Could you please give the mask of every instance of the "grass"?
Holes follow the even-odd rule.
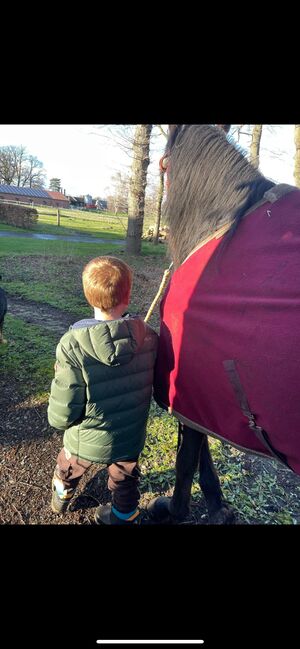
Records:
[[[258,474],[245,468],[245,454],[210,437],[210,446],[221,484],[224,496],[238,514],[240,522],[247,524],[298,524],[299,520],[291,512],[297,510],[300,494],[300,486],[287,490],[281,484],[280,473],[274,472],[270,473],[265,469]],[[5,333],[8,340],[7,345],[0,346],[0,363],[3,374],[8,374],[16,381],[23,396],[33,395],[35,402],[47,404],[50,386],[54,374],[53,367],[57,337],[46,332],[43,327],[25,323],[7,314],[5,325]],[[145,447],[141,455],[140,462],[143,476],[141,481],[142,501],[143,506],[153,497],[162,494],[171,496],[175,481],[174,469],[177,445],[177,421],[152,402],[150,410]],[[198,482],[197,473],[192,486],[192,501],[201,505],[205,511],[202,494]],[[206,512],[201,517],[207,519]],[[276,464],[270,461],[276,467]]]
[[[21,228],[13,226],[11,226],[5,223],[0,223],[0,231],[4,231],[19,232],[28,232],[28,230],[26,229]]]
[[[102,219],[98,218],[89,219],[85,218],[61,216],[59,227],[57,224],[56,216],[51,216],[39,214],[37,223],[29,229],[22,228],[8,225],[5,223],[0,223],[0,230],[5,231],[33,233],[50,234],[58,236],[74,236],[79,234],[89,236],[94,236],[99,238],[122,239],[126,237],[127,223],[127,218],[125,225],[117,219],[111,223]]]
[[[86,218],[61,216],[59,227],[55,218],[50,216],[39,215],[38,222],[32,229],[33,232],[61,235],[74,235],[79,234],[93,236],[101,238],[115,238],[119,239],[125,237],[127,223],[125,226],[117,220],[113,223],[106,222],[98,218],[88,219]]]
[[[286,474],[285,470],[280,471],[277,464],[270,459],[271,473],[265,468],[259,472],[246,468],[250,457],[252,457],[252,464],[255,468],[256,457],[247,455],[214,438],[209,438],[211,452],[220,480],[222,491],[227,502],[232,505],[241,523],[248,524],[299,524],[300,516],[294,516],[291,512],[299,510],[300,485],[287,490],[282,482],[282,477]],[[141,456],[141,467],[145,475],[142,480],[142,489],[147,491],[144,497],[145,503],[153,497],[160,494],[171,495],[175,482],[174,464],[176,459],[177,439],[177,420],[160,409],[156,404],[152,403],[149,417],[146,443]],[[194,503],[202,504],[203,512],[201,518],[207,520],[203,497],[199,484],[199,475],[196,473],[192,487],[192,498]]]
[[[1,240],[0,262],[1,286],[11,295],[41,302],[78,315],[90,315],[90,309],[87,305],[82,291],[81,276],[83,266],[92,258],[101,255],[110,254],[122,257],[139,272],[147,266],[148,260],[153,267],[153,260],[157,255],[157,273],[158,277],[156,290],[158,289],[160,277],[166,265],[164,245],[156,246],[150,243],[142,243],[142,255],[134,258],[124,254],[124,248],[111,244],[72,243],[68,242],[19,239],[15,238],[6,238]],[[138,293],[138,287],[134,285],[131,308],[134,312],[139,311],[139,305],[141,298]],[[145,309],[149,307],[154,296],[155,294],[144,295]]]
[[[79,295],[75,295],[58,280],[56,284],[53,282],[50,284],[46,282],[44,283],[37,280],[27,284],[20,282],[2,282],[2,286],[12,295],[21,297],[25,299],[36,301],[38,303],[45,303],[49,305],[74,314],[78,314],[78,316],[90,316],[91,312],[91,308],[87,305],[82,291],[80,286]]]
[[[127,215],[121,214],[114,215],[106,213],[92,213],[81,211],[60,210],[60,226],[57,225],[57,210],[49,207],[48,208],[38,207],[38,222],[31,228],[30,232],[58,235],[65,235],[70,236],[78,234],[93,236],[100,238],[118,239],[126,237],[128,219]],[[19,232],[29,232],[25,229],[12,227],[4,223],[0,224],[0,230],[14,231]],[[144,230],[148,229],[149,225],[154,223],[156,217],[148,217],[144,219]]]
[[[120,250],[120,246],[115,244],[83,243],[75,243],[66,241],[25,239],[14,237],[0,239],[0,256],[33,255],[37,255],[57,257],[63,257],[83,256],[90,255],[91,257],[112,252],[115,254]]]
[[[34,393],[35,397],[45,400],[48,396],[49,385],[53,376],[53,368],[55,357],[55,351],[57,343],[57,337],[49,334],[45,335],[45,330],[39,326],[26,324],[23,320],[13,317],[7,314],[5,321],[5,333],[7,340],[7,344],[0,346],[0,363],[2,373],[13,377],[13,379],[19,383],[21,393],[25,396]]]
[[[121,256],[134,268],[135,274],[132,309],[144,312],[151,302],[160,283],[162,271],[168,264],[165,258],[165,246],[143,243],[141,257],[128,257],[120,246],[103,244],[74,244],[67,242],[45,241],[10,238],[1,239],[0,271],[3,278],[1,284],[11,295],[19,295],[37,302],[43,302],[66,311],[82,316],[90,314],[90,309],[84,299],[81,283],[81,271],[84,263],[94,256],[111,253]],[[280,469],[275,462],[261,466],[261,460],[243,453],[214,439],[210,439],[211,449],[226,500],[232,504],[242,523],[251,524],[300,524],[299,504],[300,486],[288,481],[285,471]],[[7,345],[0,346],[0,362],[2,374],[13,377],[23,395],[31,395],[46,405],[53,375],[53,365],[58,337],[39,325],[27,323],[7,313],[4,334],[8,341]],[[142,477],[142,504],[159,494],[171,495],[175,479],[174,467],[177,443],[177,420],[162,411],[153,401],[150,411],[145,448],[141,456]],[[206,511],[196,474],[192,488],[192,500],[200,506],[201,516],[206,522]]]
[[[91,258],[103,254],[116,254],[125,249],[126,245],[127,216],[122,215],[92,214],[88,212],[61,210],[61,216],[60,227],[56,223],[56,210],[49,208],[38,208],[39,215],[38,222],[30,231],[0,223],[0,230],[18,234],[22,233],[49,234],[57,236],[87,235],[95,237],[95,243],[78,243],[60,240],[46,240],[24,239],[16,237],[1,238],[0,256],[19,255],[39,255],[71,258],[75,256],[84,258],[87,254]],[[143,240],[141,254],[164,258],[166,253],[165,245],[154,245]],[[110,243],[97,243],[97,238],[113,240],[118,239],[124,239],[124,245]],[[144,229],[146,229],[153,220],[149,218],[144,221]],[[52,217],[47,213],[52,211]]]
[[[67,241],[51,240],[25,239],[11,236],[7,238],[0,238],[0,256],[33,255],[39,255],[70,258],[68,257],[79,256],[84,257],[88,255],[92,257],[101,255],[110,254],[118,255],[118,251],[124,251],[125,247],[125,240],[123,245],[111,243],[93,243],[81,242],[75,243]],[[148,255],[163,258],[166,256],[166,249],[164,245],[154,245],[148,242],[142,242],[142,246],[141,255]],[[13,235],[13,230],[17,232],[21,229],[11,229]]]

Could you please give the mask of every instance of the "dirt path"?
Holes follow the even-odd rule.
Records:
[[[63,516],[54,515],[50,509],[51,491],[51,481],[57,455],[61,448],[63,435],[49,426],[47,418],[47,403],[41,403],[32,397],[22,398],[19,382],[10,376],[0,375],[0,411],[6,415],[0,418],[0,524],[77,524],[94,525],[94,511],[98,504],[110,501],[110,494],[107,488],[107,468],[96,465],[83,477],[69,512]],[[59,338],[79,316],[44,304],[22,298],[8,295],[8,313],[32,324],[41,325]]]
[[[94,509],[100,501],[104,503],[111,499],[106,484],[106,470],[96,465],[90,471],[82,480],[70,511],[64,516],[57,516],[52,513],[49,505],[51,497],[51,480],[57,455],[62,445],[62,434],[51,428],[47,420],[47,403],[42,403],[32,397],[21,397],[21,387],[17,380],[2,374],[0,378],[0,409],[3,414],[0,420],[0,524],[93,524]],[[41,325],[59,338],[79,316],[45,304],[13,296],[8,296],[8,313],[31,324]],[[294,521],[300,524],[300,508],[296,492],[300,487],[300,477],[272,465],[269,460],[248,455],[244,467],[250,471],[254,484],[258,479],[262,471],[274,472],[282,487],[282,505],[284,506],[285,494],[295,494],[293,509]],[[206,510],[203,501],[197,505],[191,523],[206,524],[206,517],[202,519],[201,514],[205,514]]]
[[[25,299],[21,297],[8,296],[8,313],[21,319],[30,324],[42,325],[45,329],[61,336],[65,333],[70,325],[80,319],[78,315],[66,312],[46,304]]]
[[[51,428],[47,423],[46,404],[41,404],[30,398],[25,399],[20,395],[18,382],[8,377],[0,377],[0,393],[1,411],[6,413],[0,422],[0,524],[93,524],[94,509],[99,501],[99,495],[105,502],[109,500],[109,495],[106,489],[106,472],[98,466],[92,467],[88,475],[83,478],[78,495],[72,504],[72,510],[64,516],[57,516],[51,512],[50,506],[51,494],[51,480],[57,455],[62,445],[62,435]]]
[[[108,239],[96,237],[92,237],[85,235],[70,236],[34,233],[24,233],[20,232],[8,231],[0,230],[0,237],[8,238],[6,237],[28,238],[42,240],[59,240],[72,242],[77,243],[77,242],[84,243],[100,243],[115,244],[119,245],[124,244],[124,239]]]
[[[110,501],[110,494],[107,489],[107,474],[106,469],[98,465],[93,466],[81,482],[69,512],[64,516],[57,516],[50,510],[51,490],[51,481],[57,455],[62,446],[63,435],[49,426],[47,416],[47,397],[24,396],[24,386],[18,378],[0,373],[0,524],[45,525],[80,524],[89,525],[94,524],[94,512],[99,502],[104,503]],[[70,325],[80,319],[80,315],[67,312],[55,307],[11,294],[6,289],[8,304],[8,314],[12,317],[19,318],[30,325],[40,325],[58,341],[68,329]],[[156,267],[152,262],[135,271],[137,280],[133,292],[133,300],[145,314],[160,284]],[[23,279],[22,263],[27,271],[26,280],[29,282],[38,275],[45,281],[53,279],[48,267],[49,259],[38,257],[18,258],[19,265],[16,274],[13,260],[6,258],[2,263],[6,279]],[[70,278],[81,276],[82,260],[75,259],[67,268]],[[158,308],[153,315],[151,323],[158,322]],[[64,281],[68,274],[64,268]]]
[[[49,505],[51,497],[51,480],[57,455],[62,445],[62,435],[51,428],[47,421],[47,404],[36,401],[32,397],[22,398],[18,382],[11,377],[0,376],[0,398],[1,412],[6,414],[0,421],[0,524],[93,524],[93,512],[99,501],[99,495],[109,501],[109,494],[106,490],[106,480],[105,471],[97,466],[93,467],[87,476],[83,478],[80,488],[80,494],[74,501],[71,512],[62,517],[54,515],[51,511]],[[41,325],[59,338],[73,322],[79,319],[78,315],[71,314],[45,304],[35,302],[18,297],[8,296],[8,313],[32,324]]]

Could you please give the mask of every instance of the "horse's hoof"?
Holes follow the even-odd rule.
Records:
[[[233,509],[228,506],[229,505],[224,504],[220,509],[209,517],[209,524],[218,525],[230,525],[235,523],[235,515]]]
[[[172,523],[172,518],[170,512],[170,506],[171,498],[160,496],[162,497],[157,497],[150,501],[146,507],[146,510],[150,518],[157,523]]]

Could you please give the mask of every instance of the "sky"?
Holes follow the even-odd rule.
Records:
[[[296,183],[293,175],[295,150],[294,137],[294,125],[263,125],[260,147],[260,161],[259,170],[268,178],[278,183],[285,183],[293,185]],[[250,141],[250,136],[244,133],[248,130],[242,127],[239,143],[242,149],[248,152]]]
[[[67,195],[82,195],[91,194],[93,198],[98,197],[105,198],[112,186],[112,177],[116,171],[130,172],[131,159],[112,138],[109,125],[13,125],[0,125],[0,146],[12,145],[17,146],[22,145],[26,147],[28,153],[36,157],[42,162],[47,174],[47,189],[51,178],[60,178],[62,188],[66,190]],[[294,184],[293,171],[295,150],[293,125],[264,126],[261,143],[260,169],[262,173],[276,182]],[[153,180],[158,177],[158,162],[163,152],[166,140],[162,135],[157,134],[150,156],[149,172]],[[241,134],[239,144],[245,151],[249,144],[250,136]]]
[[[49,188],[49,180],[54,177],[61,179],[61,187],[66,190],[67,195],[82,195],[91,194],[93,198],[98,197],[104,198],[109,192],[108,188],[113,185],[111,178],[116,171],[129,172],[131,161],[129,155],[124,152],[113,139],[107,125],[100,125],[100,129],[92,125],[0,125],[0,146],[12,145],[16,146],[23,145],[31,155],[35,156],[42,162],[47,174],[46,188]],[[158,162],[164,149],[166,140],[163,135],[158,135],[151,156],[150,173],[159,176]]]

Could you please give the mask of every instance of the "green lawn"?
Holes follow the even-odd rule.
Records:
[[[53,377],[53,366],[55,358],[55,351],[58,340],[56,336],[51,335],[48,331],[46,335],[43,327],[26,323],[22,320],[7,314],[5,321],[5,333],[7,340],[7,345],[0,345],[0,357],[1,371],[5,374],[10,376],[19,383],[21,393],[25,396],[32,395],[36,398],[41,398],[44,403],[48,398],[49,385]]]
[[[0,238],[0,256],[37,255],[41,255],[47,257],[63,257],[67,259],[74,256],[88,256],[92,257],[110,253],[117,254],[117,251],[121,249],[120,245],[108,243],[109,244],[93,243],[75,243],[61,240],[43,240],[19,238],[14,236],[6,238]]]
[[[122,239],[126,237],[128,219],[126,215],[122,214],[113,215],[106,213],[99,214],[74,210],[60,210],[60,226],[57,225],[57,209],[48,207],[36,207],[38,214],[38,223],[32,227],[30,231],[40,233],[60,235],[67,235],[84,234],[101,238],[118,239]],[[0,230],[15,230],[21,232],[26,232],[27,230],[16,228],[0,222]],[[154,223],[154,217],[148,217],[144,219],[144,230],[147,230],[150,224]]]
[[[129,257],[124,251],[125,245],[93,243],[76,244],[63,241],[30,240],[12,237],[0,239],[0,263],[1,285],[11,295],[22,296],[38,303],[42,302],[83,317],[91,312],[82,292],[81,275],[83,266],[90,258],[103,254],[113,254],[124,259],[134,268],[134,282],[131,309],[145,314],[159,286],[163,271],[169,264],[165,256],[165,246],[143,243],[141,257]],[[232,504],[244,523],[281,524],[293,524],[300,521],[299,506],[300,487],[286,488],[282,473],[274,462],[272,471],[256,469],[256,460],[249,464],[248,457],[233,448],[216,440],[210,440],[214,461],[217,467],[225,497]],[[42,323],[30,324],[8,313],[5,320],[4,334],[8,341],[7,345],[0,345],[0,364],[2,373],[17,381],[20,391],[45,405],[45,415],[55,356],[55,349],[59,338],[45,328]],[[147,432],[146,446],[141,456],[143,497],[145,503],[159,493],[171,495],[175,476],[174,469],[177,441],[177,421],[165,413],[152,402]],[[206,518],[206,511],[196,476],[192,487],[193,501],[197,505],[198,517]],[[158,328],[158,308],[151,323]],[[48,223],[40,223],[40,227],[57,227]],[[106,225],[101,223],[101,232],[105,231]],[[115,237],[121,235],[114,230]]]
[[[112,222],[100,218],[82,218],[78,216],[61,216],[59,225],[58,227],[56,215],[51,216],[40,213],[37,222],[30,230],[22,228],[7,225],[6,223],[0,223],[0,230],[4,230],[8,231],[41,233],[57,235],[76,235],[81,234],[103,238],[116,239],[124,239],[126,235],[127,225],[127,218],[124,222],[117,219]]]
[[[50,216],[39,213],[38,222],[32,230],[36,232],[61,235],[63,234],[68,235],[83,234],[103,238],[118,239],[125,238],[127,227],[127,218],[122,220],[116,218],[114,222],[110,222],[99,217],[94,216],[94,218],[88,217],[82,218],[79,214],[75,216],[61,216],[60,223],[58,227],[56,215]]]

